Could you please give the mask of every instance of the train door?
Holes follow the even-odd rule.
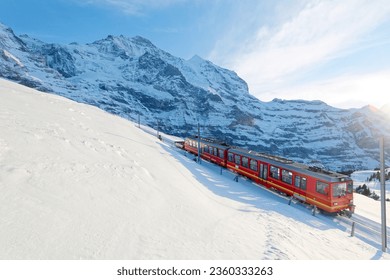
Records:
[[[268,164],[262,163],[260,163],[260,174],[259,174],[261,179],[267,180],[268,168]]]
[[[305,201],[306,199],[307,182],[307,178],[304,176],[299,175],[295,174],[294,179],[294,186],[296,187],[295,190],[294,196],[299,199]]]

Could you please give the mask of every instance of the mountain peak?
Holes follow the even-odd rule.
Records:
[[[136,36],[132,38],[133,41],[140,44],[151,47],[155,47],[155,45],[149,40],[141,36]]]
[[[131,56],[140,56],[147,52],[152,53],[158,51],[157,47],[156,47],[148,40],[140,36],[136,36],[131,38],[123,35],[116,36],[112,35],[108,35],[105,39],[103,39],[96,41],[91,44],[97,46],[100,51],[113,54],[122,58],[125,59]]]
[[[7,50],[14,49],[19,49],[24,50],[25,46],[23,42],[16,36],[11,28],[5,25],[0,22],[0,48],[9,49]]]

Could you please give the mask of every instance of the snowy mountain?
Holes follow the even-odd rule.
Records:
[[[321,215],[314,217],[309,209],[298,203],[289,205],[287,199],[241,178],[238,183],[233,180],[234,175],[226,171],[221,174],[219,168],[205,162],[201,165],[194,162],[191,157],[137,128],[133,123],[86,104],[81,104],[59,96],[43,93],[9,81],[0,80],[0,189],[2,194],[0,198],[0,260],[58,259],[65,260],[91,259],[128,260],[277,260],[349,260],[390,259],[389,253],[380,253],[380,237],[375,233],[356,230],[355,237],[350,237],[351,226],[329,217]],[[379,205],[378,201],[355,195],[356,214],[370,212],[369,228],[374,227],[380,211],[373,212]]]
[[[271,102],[262,102],[249,94],[247,84],[232,71],[219,67],[211,62],[196,56],[188,60],[175,57],[153,45],[149,40],[141,37],[128,38],[121,36],[111,36],[86,45],[74,43],[67,45],[50,44],[37,40],[26,35],[16,36],[10,28],[0,24],[0,76],[46,92],[53,92],[79,102],[90,104],[128,119],[137,120],[139,116],[141,121],[162,131],[180,136],[196,133],[196,124],[200,123],[202,136],[221,138],[229,143],[291,158],[298,161],[316,164],[320,163],[333,170],[372,168],[378,166],[378,136],[383,135],[390,139],[390,121],[383,112],[367,107],[359,109],[344,110],[331,107],[320,101],[307,101],[301,100],[289,101],[276,99]]]

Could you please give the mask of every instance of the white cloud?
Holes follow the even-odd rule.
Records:
[[[262,22],[263,17],[259,16],[256,29],[250,34],[248,33],[245,42],[236,40],[237,34],[233,33],[231,37],[227,36],[217,43],[215,48],[210,55],[210,59],[235,71],[248,82],[250,91],[261,99],[264,92],[277,91],[284,88],[286,84],[298,75],[303,76],[314,67],[318,67],[335,58],[344,55],[362,43],[362,38],[390,17],[390,6],[387,0],[366,1],[366,0],[320,1],[311,0],[299,3],[299,9],[293,9],[294,13],[285,15],[282,22],[269,24]],[[278,7],[273,10],[287,14],[289,10]],[[234,48],[234,43],[241,46]],[[373,42],[363,42],[368,45]],[[275,14],[276,18],[283,18]],[[314,99],[322,99],[318,97]]]
[[[312,100],[322,100],[327,102],[328,104],[338,108],[358,108],[370,104],[380,109],[385,104],[389,102],[388,98],[390,91],[390,70],[365,74],[345,75],[335,78],[321,81],[313,82],[303,85],[290,88],[284,88],[278,92],[278,97],[284,99],[296,99],[297,94],[305,97],[305,99]],[[276,96],[269,92],[264,94],[264,97],[267,101],[272,99]]]

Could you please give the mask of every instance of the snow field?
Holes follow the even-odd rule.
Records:
[[[224,171],[221,176],[219,168],[205,162],[201,165],[196,164],[191,157],[175,150],[165,143],[135,127],[133,123],[84,104],[79,104],[58,96],[42,93],[1,79],[0,84],[0,211],[0,259],[242,259],[390,259],[388,253],[378,254],[378,247],[357,238],[351,238],[345,228],[327,217],[313,217],[309,211],[300,205],[289,206],[285,199],[243,180],[237,183],[232,180],[232,175]]]

